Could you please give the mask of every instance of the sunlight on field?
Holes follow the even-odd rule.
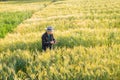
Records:
[[[40,9],[46,5],[50,3],[51,2],[37,2],[29,3],[30,2],[26,3],[12,2],[14,3],[10,2],[3,2],[5,3],[1,2],[0,3],[0,12],[10,12],[23,11],[35,11]]]
[[[4,80],[8,79],[9,80],[19,79],[20,80],[27,79],[34,80],[32,79],[39,80],[120,80],[120,54],[119,56],[120,50],[120,2],[119,0],[113,1],[115,0],[60,0],[62,1],[50,2],[52,1],[39,2],[39,1],[27,3],[1,2],[0,3],[0,13],[5,12],[16,12],[33,11],[32,16],[23,21],[11,32],[6,35],[5,38],[0,38],[0,79]],[[41,47],[41,35],[45,32],[45,28],[50,25],[55,28],[54,35],[59,44],[54,45],[54,50],[45,52],[42,52]]]

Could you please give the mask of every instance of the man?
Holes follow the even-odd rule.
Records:
[[[48,49],[49,47],[50,51],[52,49],[52,45],[56,43],[56,42],[53,35],[53,29],[51,26],[47,27],[46,31],[42,36],[42,48],[45,52],[47,48]]]

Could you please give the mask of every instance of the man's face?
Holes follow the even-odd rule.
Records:
[[[48,34],[53,34],[53,31],[47,31]]]

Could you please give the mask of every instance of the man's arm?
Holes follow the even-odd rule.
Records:
[[[50,42],[45,40],[45,36],[42,36],[42,43],[46,45],[49,45],[50,43]]]
[[[54,43],[56,43],[56,41],[53,35],[52,35]]]

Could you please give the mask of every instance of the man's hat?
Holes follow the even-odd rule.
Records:
[[[45,29],[48,31],[53,31],[53,27],[51,26],[49,26]]]

